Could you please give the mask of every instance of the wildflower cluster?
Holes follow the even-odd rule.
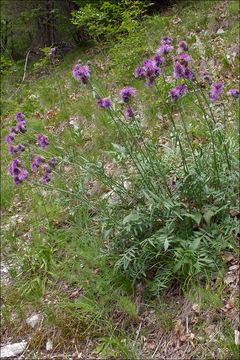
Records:
[[[48,137],[43,136],[42,134],[38,134],[37,137],[37,141],[39,145],[43,148],[45,148],[48,144],[49,146],[49,142],[47,138]]]
[[[222,90],[223,84],[219,83],[217,83],[211,86],[211,90],[206,93],[210,96],[209,97],[210,101],[213,102],[217,100],[222,92]]]
[[[79,64],[78,64],[74,67],[73,72],[73,77],[78,80],[81,80],[82,84],[87,84],[89,82],[90,78],[90,70],[89,66],[82,66]]]
[[[28,171],[25,169],[22,170],[20,169],[21,165],[21,161],[18,159],[12,159],[11,166],[10,164],[9,171],[9,176],[10,174],[13,178],[13,182],[14,180],[15,185],[18,185],[23,182],[23,180],[27,178],[28,176]]]
[[[234,97],[232,98],[236,99],[240,97],[240,93],[239,89],[232,89],[228,91],[227,94],[229,96]]]
[[[187,91],[187,87],[183,84],[178,84],[180,85],[177,85],[174,89],[170,90],[170,94],[172,98],[172,101],[177,101],[179,97],[185,95]]]
[[[161,75],[161,70],[160,66],[164,63],[164,58],[162,58],[161,58],[158,54],[154,55],[153,60],[148,59],[144,59],[143,61],[144,65],[143,67],[140,66],[136,67],[135,72],[135,77],[137,78],[141,78],[145,77],[147,86],[150,86],[154,84],[157,77]]]
[[[17,125],[11,127],[10,131],[7,135],[5,139],[6,142],[9,146],[9,154],[12,155],[16,153],[22,152],[25,150],[25,146],[19,144],[13,147],[12,143],[14,139],[17,134],[24,133],[27,131],[26,124],[25,115],[19,112],[16,116]],[[9,169],[9,175],[13,177],[13,181],[15,185],[19,185],[28,177],[29,173],[25,168],[21,170],[22,164],[22,160],[16,158],[12,160]],[[52,171],[55,167],[57,163],[55,158],[51,158],[47,164],[42,164],[42,178],[39,180],[43,183],[48,183],[51,179],[52,175]],[[38,168],[41,164],[46,162],[45,158],[41,155],[37,155],[33,161],[31,162],[30,167],[33,172],[36,172]],[[47,137],[41,134],[37,134],[37,143],[43,148],[50,144],[50,143]]]
[[[17,134],[21,133],[25,133],[27,131],[26,126],[25,115],[24,115],[20,112],[16,114],[16,118],[17,124],[16,126],[12,126],[9,133],[6,135],[5,140],[8,145],[10,145],[9,148],[9,154],[12,155],[15,153],[21,152],[25,150],[25,148],[23,145],[19,144],[16,146],[11,145],[13,141]]]
[[[112,104],[112,101],[108,98],[99,98],[97,101],[98,107],[101,108],[110,108]]]

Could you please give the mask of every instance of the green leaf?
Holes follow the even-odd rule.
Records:
[[[214,216],[215,213],[211,210],[207,210],[204,214],[204,216],[203,214],[205,220],[208,225],[209,225],[211,220],[212,216]]]
[[[169,242],[167,237],[164,242],[164,249],[166,252],[169,246]]]
[[[190,217],[191,218],[199,225],[201,221],[202,217],[202,214],[200,213],[196,213],[192,214],[185,214],[186,217]]]
[[[201,240],[201,237],[197,238],[196,238],[190,246],[190,249],[195,250],[198,248]]]
[[[137,214],[132,213],[128,215],[123,219],[123,224],[126,224],[130,222],[135,221],[139,219],[139,215]]]

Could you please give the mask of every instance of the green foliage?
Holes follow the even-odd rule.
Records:
[[[103,38],[108,39],[112,39],[120,34],[130,34],[138,25],[137,21],[144,16],[148,7],[152,5],[139,0],[135,1],[127,0],[122,0],[119,2],[111,1],[107,1],[96,3],[88,3],[79,10],[72,12],[73,17],[72,20],[73,24],[78,26],[78,28],[82,28],[91,37],[95,39]]]
[[[7,76],[13,72],[18,70],[17,69],[16,66],[13,60],[7,57],[2,54],[1,53],[0,64],[0,72],[1,76]]]

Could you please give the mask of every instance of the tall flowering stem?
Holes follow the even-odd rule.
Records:
[[[185,174],[186,176],[189,173],[186,161],[186,159],[182,144],[177,128],[173,117],[171,109],[168,102],[166,102],[165,105],[167,106],[168,114],[174,128],[176,139],[179,145],[180,150],[182,159],[183,161],[183,166]],[[166,80],[164,74],[162,74],[165,86],[165,89],[167,86]],[[161,94],[161,92],[157,85],[156,84],[156,89],[157,89],[159,94]]]
[[[212,125],[208,120],[208,115],[204,106],[198,93],[195,88],[194,84],[190,81],[188,82],[197,98],[199,105],[202,110],[204,117],[206,123],[209,129],[212,143],[212,147],[213,151],[214,163],[218,182],[220,185],[220,181],[218,167],[216,152],[216,146],[214,138],[213,129]]]

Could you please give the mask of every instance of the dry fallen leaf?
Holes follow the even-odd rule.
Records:
[[[179,321],[178,319],[174,329],[174,333],[177,335],[182,336],[182,333],[183,335],[185,329],[182,323],[182,321],[180,318]]]
[[[201,308],[199,304],[193,304],[192,308],[196,315],[200,315],[200,310]]]

